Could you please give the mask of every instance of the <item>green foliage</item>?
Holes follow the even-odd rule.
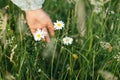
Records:
[[[0,0],[0,8],[1,8],[5,7],[8,3],[7,2],[9,1],[5,0]]]
[[[120,61],[118,61],[113,57],[120,52],[120,8],[119,10],[120,5],[119,0],[113,0],[106,3],[102,6],[102,11],[98,14],[93,12],[95,6],[90,4],[90,1],[86,0],[84,0],[85,6],[85,26],[87,27],[86,32],[86,33],[83,37],[79,32],[78,26],[79,28],[83,25],[77,25],[77,21],[79,17],[77,14],[82,14],[82,12],[78,13],[77,11],[82,7],[77,8],[78,4],[77,0],[46,0],[45,4],[44,4],[43,8],[50,16],[53,22],[57,20],[62,20],[65,24],[65,28],[61,30],[57,31],[56,29],[55,34],[55,36],[51,39],[51,43],[47,45],[47,43],[42,41],[38,42],[34,41],[33,37],[31,34],[27,24],[25,22],[24,12],[22,11],[12,3],[9,0],[8,2],[0,0],[0,7],[4,7],[7,3],[9,7],[7,9],[5,8],[4,12],[0,11],[0,14],[2,14],[2,18],[0,16],[0,20],[1,22],[1,18],[4,22],[4,16],[6,13],[8,17],[6,28],[4,32],[4,34],[1,34],[2,29],[2,25],[5,23],[0,23],[0,80],[102,80],[106,79],[104,75],[110,76],[105,72],[107,71],[119,79],[120,79]],[[64,36],[69,36],[73,38],[73,42],[72,45],[64,45],[62,40]],[[102,47],[101,46],[100,42],[107,42],[111,45],[106,49]],[[72,55],[75,54],[78,58],[78,59]],[[111,11],[115,11],[112,14]],[[105,11],[108,10],[107,12]],[[101,70],[103,71],[98,71]]]

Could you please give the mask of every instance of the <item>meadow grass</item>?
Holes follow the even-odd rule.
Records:
[[[91,3],[89,0],[75,0],[46,0],[44,6],[43,4],[43,9],[49,14],[53,22],[57,20],[61,20],[65,23],[65,27],[61,30],[56,30],[55,32],[55,36],[51,38],[51,43],[47,44],[47,43],[42,41],[38,42],[36,42],[31,34],[27,24],[26,25],[25,15],[23,11],[21,10],[11,2],[9,0],[5,2],[1,0],[2,3],[0,3],[1,7],[0,14],[0,80],[120,80],[120,1],[118,0],[111,0],[105,3],[101,6],[97,6],[97,7],[101,7],[102,10],[98,13],[94,11],[94,9],[96,5]],[[73,43],[70,45],[64,45],[62,39],[66,36],[68,36],[73,38]]]

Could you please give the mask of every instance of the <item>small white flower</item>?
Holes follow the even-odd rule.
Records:
[[[90,0],[91,5],[95,6],[94,7],[94,8],[93,12],[97,14],[101,12],[102,11],[102,7],[104,4],[104,0],[100,0],[98,1],[94,0]]]
[[[35,42],[36,41],[40,41],[40,40],[45,38],[46,34],[47,33],[42,30],[38,29],[34,35]]]
[[[118,54],[114,56],[114,60],[115,58],[119,63],[120,61],[120,52],[118,52]]]
[[[102,8],[97,6],[95,7],[94,8],[93,12],[95,12],[97,14],[101,12],[102,10]]]
[[[63,21],[58,21],[58,20],[54,23],[54,27],[57,31],[58,30],[62,29],[65,25]]]
[[[39,74],[42,70],[40,69],[38,69]]]
[[[63,43],[67,45],[72,44],[73,40],[72,38],[68,37],[64,37],[63,39]]]
[[[111,47],[111,44],[107,42],[102,42],[101,40],[100,45],[101,47],[105,49],[107,49]]]

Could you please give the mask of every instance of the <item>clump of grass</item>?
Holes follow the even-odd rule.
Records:
[[[46,0],[46,1],[43,8],[46,12],[48,12],[51,17],[52,21],[54,22],[57,20],[61,20],[65,23],[65,27],[63,29],[55,31],[55,36],[51,39],[51,43],[49,45],[45,42],[39,41],[41,42],[36,42],[30,32],[25,20],[24,12],[22,11],[12,3],[10,1],[6,1],[9,7],[5,13],[8,16],[5,18],[1,18],[5,14],[1,11],[2,16],[0,15],[0,28],[2,35],[0,33],[0,80],[10,79],[13,80],[104,80],[104,73],[108,73],[106,71],[113,75],[111,76],[114,77],[115,75],[115,80],[120,79],[120,69],[119,71],[120,61],[115,59],[118,59],[114,56],[119,55],[120,49],[120,16],[120,12],[119,8],[120,2],[119,0],[113,1],[115,0],[111,0],[107,2],[100,6],[96,6],[101,8],[99,12],[94,11],[96,5],[91,4],[90,0],[83,0],[82,5],[81,4],[79,1],[75,0],[67,0],[69,1],[61,0]],[[70,45],[66,45],[63,43],[63,39],[66,35],[67,36],[74,38],[73,39],[72,45],[70,42]],[[4,35],[2,32],[2,27],[6,27],[4,31]],[[83,9],[78,9],[80,8],[81,5]],[[3,22],[5,19],[8,21]],[[3,37],[1,36],[5,36],[5,38]],[[4,39],[4,43],[2,42]],[[99,3],[100,0],[98,0]]]

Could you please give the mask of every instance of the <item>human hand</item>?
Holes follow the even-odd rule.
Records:
[[[26,13],[26,17],[27,23],[29,27],[32,34],[34,35],[37,30],[40,29],[44,30],[47,34],[45,38],[46,41],[49,42],[50,42],[50,38],[48,32],[49,31],[51,36],[54,36],[54,30],[52,22],[50,18],[46,12],[41,9],[37,9],[39,10],[33,10],[24,12]]]

